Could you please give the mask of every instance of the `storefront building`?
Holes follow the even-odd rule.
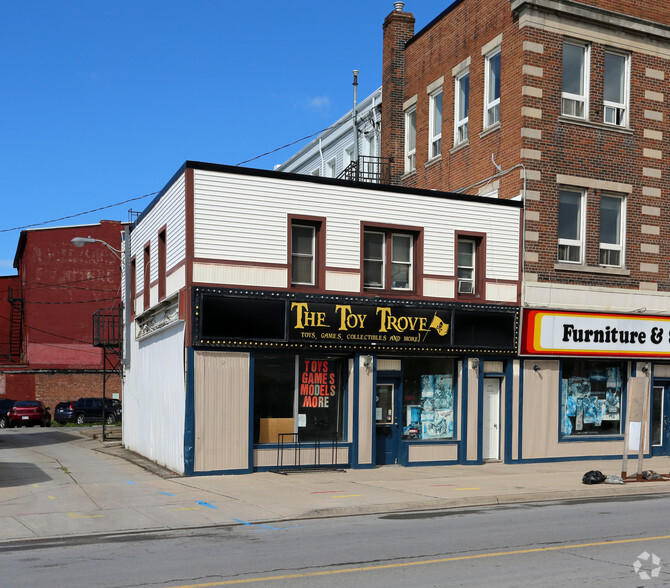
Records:
[[[519,409],[520,245],[522,202],[366,184],[201,163],[187,162],[133,225],[126,251],[124,283],[128,310],[125,357],[123,439],[128,448],[185,475],[252,472],[284,467],[326,465],[361,469],[396,463],[406,466],[510,460],[509,448],[520,438],[514,418]]]
[[[670,440],[668,426],[670,379],[670,321],[669,317],[624,314],[523,309],[522,355],[527,356],[524,360],[522,435],[518,449],[521,460],[567,459],[601,457],[620,457],[626,449],[625,438],[627,422],[637,422],[644,427],[636,430],[634,424],[629,433],[643,436],[647,454],[668,455]],[[641,417],[627,419],[635,379],[640,383],[645,408]]]
[[[251,376],[249,409],[248,459],[256,470],[276,466],[278,459],[285,466],[295,466],[295,441],[306,447],[299,460],[302,466],[313,465],[313,442],[321,445],[320,463],[350,467],[366,467],[398,463],[405,465],[460,463],[500,458],[500,442],[498,421],[505,380],[511,381],[511,359],[515,357],[519,308],[394,300],[205,288],[194,289],[193,346],[196,354],[206,350],[214,363],[223,355],[243,349]],[[467,414],[476,415],[486,396],[483,427],[488,433],[478,445],[478,423]],[[469,372],[467,357],[476,357],[471,365],[491,365],[486,381],[479,381],[479,369]],[[468,456],[468,429],[472,427],[471,442],[480,451]],[[336,460],[331,458],[336,443]],[[248,409],[241,397],[244,414]]]

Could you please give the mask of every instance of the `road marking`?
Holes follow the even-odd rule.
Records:
[[[135,482],[131,481],[127,481],[128,484],[132,485],[136,485]]]
[[[57,498],[54,496],[48,496],[49,499],[54,500]]]
[[[345,492],[342,490],[338,490],[334,491],[318,491],[310,492],[310,494],[325,494],[330,493]]]
[[[355,568],[350,568],[291,574],[222,581],[216,582],[175,586],[172,588],[206,588],[216,586],[220,586],[303,578],[326,576],[337,574],[370,571],[418,566],[469,560],[552,551],[599,546],[606,546],[610,545],[670,539],[670,535],[635,538],[547,547],[469,555],[419,561],[378,565]]]
[[[106,515],[103,514],[93,515],[79,515],[75,513],[70,512],[66,513],[72,518],[78,519],[81,518],[102,518]]]
[[[164,495],[171,496],[175,496],[175,494],[168,493],[166,492],[160,491],[157,493]]]

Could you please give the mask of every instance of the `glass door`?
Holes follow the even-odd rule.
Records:
[[[400,380],[396,378],[384,378],[380,377],[377,382],[376,389],[375,420],[376,428],[376,465],[382,465],[393,464],[397,463],[401,434],[399,421],[401,396],[400,391]]]
[[[653,386],[652,395],[652,412],[651,425],[652,455],[670,455],[670,430],[668,421],[670,414],[670,383],[663,383]]]

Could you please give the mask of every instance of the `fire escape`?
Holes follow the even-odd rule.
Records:
[[[103,381],[102,392],[103,402],[102,425],[102,440],[106,441],[106,383],[109,376],[116,375],[122,378],[123,372],[123,307],[120,303],[116,308],[109,310],[102,309],[95,312],[93,316],[93,328],[92,345],[103,349]]]
[[[373,156],[360,156],[358,160],[352,162],[338,175],[338,179],[342,179],[373,183],[386,184],[390,184],[390,166],[393,159]]]
[[[11,363],[18,363],[21,361],[22,349],[23,322],[24,312],[24,301],[20,294],[16,289],[8,288],[8,299],[10,307],[10,320],[9,339],[7,353],[4,357]]]

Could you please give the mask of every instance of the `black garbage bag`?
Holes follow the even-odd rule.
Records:
[[[592,470],[585,473],[582,479],[582,483],[587,484],[599,484],[603,482],[607,477],[601,472],[597,470]]]

